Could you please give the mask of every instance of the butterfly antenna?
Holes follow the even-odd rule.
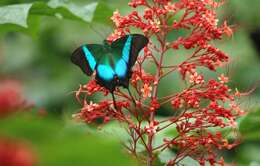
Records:
[[[129,86],[127,89],[130,96],[131,97],[134,104],[136,107],[136,103],[135,99],[132,94],[129,88]]]
[[[116,107],[116,102],[115,97],[113,92],[111,93],[112,95],[114,108],[117,110],[118,110],[117,105]]]

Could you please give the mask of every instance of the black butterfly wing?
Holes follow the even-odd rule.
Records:
[[[108,89],[112,92],[116,86],[122,86],[128,88],[129,84],[129,80],[131,76],[131,67],[135,64],[138,55],[142,48],[146,46],[149,40],[145,36],[138,34],[130,34],[118,39],[112,43],[109,49],[103,45],[96,44],[92,44],[84,45],[76,49],[73,53],[71,57],[71,61],[75,64],[79,66],[83,72],[89,76],[96,70],[97,72],[96,79],[98,83],[102,86],[106,87]],[[114,78],[114,76],[120,77],[118,83]],[[106,56],[111,55],[113,56]]]
[[[139,34],[131,34],[120,38],[113,42],[112,41],[111,47],[113,50],[117,50],[117,52],[121,53],[122,57],[125,57],[126,60],[128,64],[128,67],[131,68],[135,63],[137,59],[139,52],[148,44],[149,40],[148,38],[143,35]],[[129,57],[128,59],[127,57],[128,55]],[[129,49],[129,53],[128,51]]]
[[[93,73],[97,65],[99,60],[102,55],[105,55],[105,49],[103,45],[95,44],[87,44],[89,45],[84,45],[78,48],[72,53],[71,60],[73,63],[80,67],[83,72],[89,76]]]
[[[130,34],[118,39],[111,44],[112,51],[115,56],[119,55],[120,57],[115,64],[115,72],[119,77],[119,81],[118,85],[128,88],[129,84],[129,80],[132,74],[131,70],[137,59],[139,52],[148,44],[148,40],[145,36],[138,34]]]
[[[148,44],[149,40],[148,38],[142,35],[138,34],[134,35],[133,36],[131,51],[131,54],[129,64],[131,68],[135,63],[137,59],[139,52]]]

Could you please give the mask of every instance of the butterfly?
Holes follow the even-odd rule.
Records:
[[[148,38],[143,35],[139,34],[130,34],[122,37],[116,40],[110,44],[108,41],[104,40],[103,45],[99,44],[89,44],[83,45],[78,48],[72,53],[71,60],[72,62],[81,68],[81,69],[86,75],[91,76],[95,71],[96,75],[95,78],[98,84],[110,91],[112,95],[115,108],[116,106],[115,101],[114,92],[116,88],[121,86],[127,89],[131,97],[133,98],[129,90],[129,81],[131,77],[132,73],[132,68],[136,61],[140,51],[147,45],[149,41]]]

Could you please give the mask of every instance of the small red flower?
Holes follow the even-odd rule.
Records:
[[[149,97],[151,97],[151,95],[152,87],[148,84],[144,84],[143,89],[142,87],[141,91],[143,94],[143,98],[145,99]]]
[[[152,112],[153,112],[159,109],[160,108],[160,104],[159,103],[156,99],[152,99],[150,103],[151,105],[149,110]]]
[[[152,122],[148,125],[144,127],[144,131],[150,135],[153,135],[157,132],[158,126],[159,123],[155,121]]]
[[[190,75],[190,81],[189,82],[193,84],[203,84],[204,82],[204,80],[203,75],[200,75],[196,72]]]
[[[146,0],[132,0],[132,1],[128,3],[128,5],[134,7],[135,8],[139,6],[143,6],[146,5]]]
[[[218,78],[222,84],[227,83],[229,82],[229,78],[224,76],[224,74],[221,74]]]

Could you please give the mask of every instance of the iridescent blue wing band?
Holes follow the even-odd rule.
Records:
[[[86,59],[92,71],[94,71],[95,68],[97,63],[94,57],[87,47],[85,46],[82,47],[82,48]]]
[[[114,71],[110,66],[102,64],[101,64],[97,66],[97,73],[99,77],[106,81],[110,81],[113,80],[114,76],[115,76],[115,72]]]
[[[103,45],[95,44],[90,44],[88,45],[84,45],[76,49],[73,53],[71,57],[71,61],[75,64],[79,66],[83,72],[87,74],[88,76],[92,75],[92,74],[96,67],[98,63],[99,58],[106,53]]]

